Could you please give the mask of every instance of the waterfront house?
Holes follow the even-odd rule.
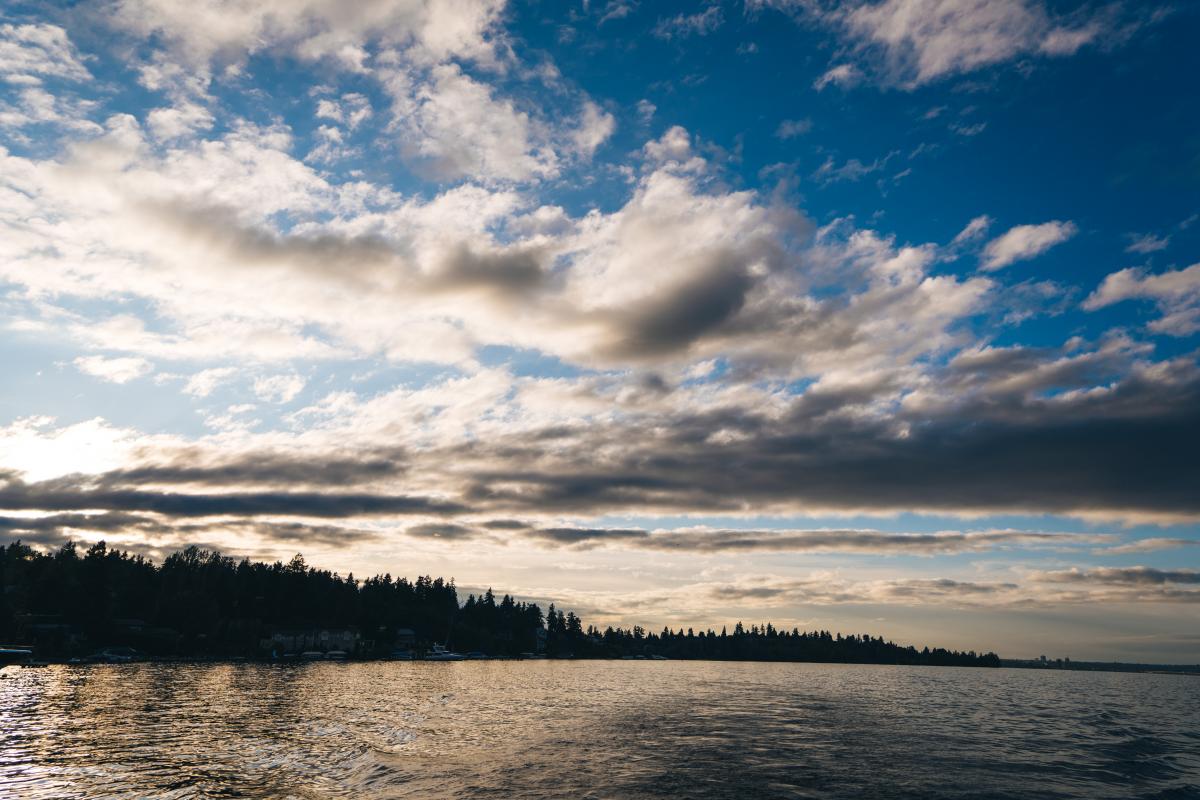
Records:
[[[260,641],[260,648],[277,656],[289,653],[342,651],[346,653],[355,653],[359,647],[359,635],[356,630],[349,628],[288,628],[273,630],[269,636]]]

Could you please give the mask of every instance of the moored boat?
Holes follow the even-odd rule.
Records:
[[[429,661],[460,661],[465,660],[465,656],[461,654],[450,651],[445,647],[438,644],[434,644],[430,652],[425,655],[424,660]]]
[[[33,652],[31,648],[19,647],[0,647],[0,666],[11,664],[19,664],[27,662],[32,659]]]

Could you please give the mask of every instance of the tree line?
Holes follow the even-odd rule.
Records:
[[[124,645],[155,656],[262,657],[269,655],[271,633],[283,630],[340,629],[355,632],[357,657],[387,657],[400,647],[421,649],[435,643],[494,656],[542,653],[550,657],[602,658],[653,657],[692,659],[999,666],[997,655],[901,646],[878,637],[776,629],[771,623],[716,631],[628,629],[587,625],[573,612],[520,601],[506,594],[499,598],[490,590],[461,602],[453,580],[423,576],[411,581],[386,574],[362,580],[309,566],[299,554],[289,562],[262,563],[192,547],[171,554],[160,563],[96,543],[83,552],[72,542],[51,553],[42,553],[18,541],[0,548],[0,644],[36,643],[41,657],[60,658],[84,655],[104,646]]]

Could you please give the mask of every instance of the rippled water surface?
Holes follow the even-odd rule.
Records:
[[[1200,679],[1185,676],[876,666],[686,662],[539,662],[309,664],[305,665],[130,665],[8,670],[0,685],[0,798],[360,797],[365,798],[1200,798]]]

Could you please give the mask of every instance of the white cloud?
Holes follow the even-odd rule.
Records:
[[[1125,248],[1125,252],[1145,255],[1164,250],[1170,245],[1171,236],[1157,236],[1153,234],[1145,234],[1141,235],[1131,234],[1128,237],[1130,244]]]
[[[988,215],[981,215],[972,219],[963,230],[958,233],[952,241],[952,245],[961,245],[976,241],[985,236],[993,221]]]
[[[578,91],[564,85],[562,94],[582,103],[583,111],[577,121],[523,99],[525,86],[509,82],[503,93],[491,77],[518,74],[521,81],[558,81],[553,63],[529,70],[519,65],[500,23],[506,0],[380,0],[346,6],[337,0],[269,0],[248,4],[235,0],[118,0],[110,5],[112,26],[122,32],[152,39],[157,48],[142,67],[144,86],[169,93],[176,100],[176,110],[157,113],[148,122],[161,139],[201,129],[211,121],[201,116],[183,116],[206,96],[211,76],[236,74],[255,53],[275,52],[372,77],[392,99],[390,129],[399,134],[402,155],[424,176],[438,181],[533,182],[557,176],[566,161],[586,161],[613,130],[614,119]],[[367,95],[358,91],[330,97],[334,90],[323,85],[318,92],[316,115],[339,124],[343,139],[375,114]],[[314,163],[331,163],[359,151],[333,139],[331,127],[306,159]]]
[[[657,37],[665,39],[684,38],[695,35],[704,36],[717,30],[724,23],[724,17],[720,6],[714,5],[703,11],[691,15],[681,14],[671,18],[661,19],[653,30],[653,34]]]
[[[74,81],[86,81],[91,79],[91,75],[80,59],[66,32],[60,27],[50,24],[27,24],[23,25],[3,24],[0,28],[0,79],[15,84],[39,84],[42,78],[57,78]]]
[[[0,101],[0,128],[17,129],[36,124],[54,124],[75,132],[94,134],[100,132],[101,127],[86,118],[96,104],[92,101],[82,100],[70,96],[53,94],[36,85],[22,88],[13,94],[16,103]]]
[[[197,397],[206,397],[214,391],[217,386],[231,378],[238,371],[234,367],[217,367],[203,370],[189,377],[183,389],[184,393]]]
[[[692,157],[691,137],[687,130],[680,126],[674,126],[669,129],[659,138],[646,143],[644,150],[646,157],[653,161],[660,163],[672,161],[681,163],[689,161]]]
[[[215,61],[237,64],[255,52],[279,48],[308,60],[327,59],[350,70],[364,70],[371,42],[413,50],[410,57],[435,62],[455,57],[488,60],[494,56],[491,35],[504,4],[502,0],[381,0],[377,2],[348,4],[335,0],[260,0],[251,4],[234,0],[117,0],[112,7],[112,21],[115,28],[147,37],[156,35],[165,40],[177,62],[205,69]]]
[[[214,123],[214,117],[208,109],[196,103],[184,102],[177,106],[154,109],[147,116],[147,123],[156,138],[162,140],[171,140],[193,135],[197,132],[210,129]]]
[[[646,145],[646,170],[622,209],[570,218],[560,207],[530,208],[517,192],[463,184],[426,200],[402,197],[363,182],[335,185],[283,151],[291,142],[286,129],[242,127],[209,142],[178,142],[158,151],[147,147],[135,120],[111,120],[110,133],[51,166],[9,156],[5,170],[21,189],[13,198],[36,198],[41,212],[32,214],[27,200],[0,213],[10,235],[0,238],[0,276],[37,294],[83,298],[140,297],[154,307],[156,321],[120,314],[96,319],[70,314],[55,324],[86,346],[156,359],[267,363],[358,355],[467,365],[480,344],[525,347],[581,363],[609,365],[731,357],[765,368],[819,370],[824,363],[867,364],[900,350],[922,351],[948,345],[944,326],[975,308],[991,283],[926,275],[937,248],[899,248],[867,231],[839,241],[846,224],[824,233],[811,251],[796,251],[807,228],[798,214],[748,191],[731,192],[712,181],[686,130],[676,127]],[[814,285],[843,278],[864,291],[821,300],[808,295]],[[215,374],[201,374],[184,391],[203,395]],[[886,308],[895,308],[904,325],[884,331]]]
[[[105,381],[122,384],[143,376],[147,374],[153,370],[153,365],[145,359],[136,357],[119,357],[109,358],[101,356],[77,357],[73,363],[82,372]]]
[[[1018,261],[1027,260],[1042,254],[1051,248],[1072,238],[1078,230],[1074,222],[1053,220],[1042,224],[1016,226],[987,244],[983,253],[981,268],[988,271],[998,270]]]
[[[885,81],[910,88],[1013,59],[1022,55],[1066,56],[1097,39],[1105,32],[1104,18],[1057,20],[1037,0],[885,0],[879,3],[861,3],[829,13],[828,21],[841,26],[859,51],[877,55]]]
[[[810,132],[813,127],[813,121],[807,118],[798,120],[787,119],[782,121],[777,128],[775,134],[776,137],[784,140],[795,138]]]
[[[340,159],[349,157],[360,152],[355,148],[344,146],[344,137],[342,131],[338,128],[326,125],[320,125],[314,133],[314,137],[319,141],[305,157],[305,162],[316,163],[331,163]]]
[[[871,164],[865,164],[856,158],[849,159],[839,166],[832,156],[828,156],[819,168],[813,173],[812,178],[823,184],[827,184],[842,181],[857,182],[866,176],[884,169],[892,158],[898,155],[898,151],[893,151],[885,156],[875,159]]]
[[[577,128],[572,137],[577,152],[585,158],[590,159],[598,147],[610,137],[615,130],[616,125],[614,116],[605,111],[594,102],[586,101]]]
[[[342,100],[345,105],[345,123],[352,131],[373,115],[373,110],[368,99],[361,94],[353,93],[343,96]]]
[[[0,429],[0,465],[23,473],[26,480],[38,481],[73,473],[94,474],[114,469],[129,463],[138,447],[165,443],[167,436],[156,439],[133,430],[115,428],[103,419],[97,418],[59,427],[52,417],[23,417]]]
[[[1155,301],[1163,315],[1147,327],[1156,332],[1176,336],[1185,336],[1200,331],[1200,263],[1184,269],[1152,274],[1141,268],[1128,268],[1108,275],[1102,283],[1083,303],[1085,310],[1094,310],[1127,300],[1146,299]]]
[[[259,378],[254,381],[253,390],[256,396],[263,401],[282,404],[290,402],[303,390],[307,382],[305,378],[295,373],[291,374],[281,374]]]
[[[832,67],[816,79],[813,85],[816,90],[820,91],[831,85],[840,86],[846,88],[852,87],[863,79],[863,75],[860,69],[852,64],[845,63]]]
[[[978,122],[973,124],[959,123],[954,123],[949,126],[951,131],[958,135],[965,137],[971,137],[976,136],[983,132],[987,127],[987,122]]]
[[[406,152],[440,179],[455,179],[469,176],[491,181],[526,181],[555,176],[559,170],[559,159],[549,141],[549,132],[526,111],[519,109],[514,101],[497,97],[492,88],[464,73],[457,65],[445,64],[433,68],[430,82],[414,86],[397,74],[390,84],[397,102],[395,114],[404,133]]]
[[[337,101],[323,98],[318,101],[316,112],[316,116],[320,118],[325,118],[340,122],[344,122],[344,115],[340,106]]]
[[[204,416],[204,425],[222,434],[244,433],[248,432],[259,425],[261,421],[255,418],[249,418],[241,416],[242,412],[231,409],[224,414],[213,414]]]
[[[657,110],[657,106],[653,103],[646,99],[640,99],[637,104],[637,110],[639,117],[643,123],[649,123]]]
[[[609,0],[606,4],[597,25],[602,25],[607,22],[628,17],[633,11],[633,3],[628,0]]]
[[[349,93],[336,100],[325,98],[320,99],[317,106],[316,115],[343,124],[352,131],[373,115],[373,109],[368,98],[360,93]]]

